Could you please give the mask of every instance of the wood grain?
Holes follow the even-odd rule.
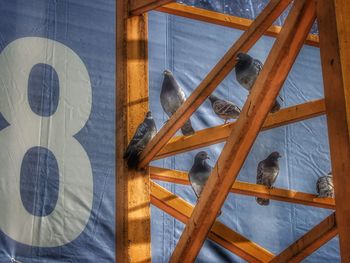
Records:
[[[218,126],[205,129],[195,132],[195,134],[191,136],[179,136],[173,137],[155,157],[154,159],[159,159],[199,148],[226,141],[231,131],[237,123],[234,122],[232,123]],[[318,116],[325,114],[325,103],[323,99],[321,99],[283,109],[273,114],[269,114],[261,130],[266,130],[278,127]]]
[[[295,2],[277,39],[269,54],[265,64],[254,85],[235,127],[232,131],[222,152],[207,182],[189,221],[188,222],[172,255],[170,262],[194,262],[212,225],[232,186],[273,104],[296,58],[315,19],[315,1],[301,0]]]
[[[350,131],[349,127],[350,115],[350,16],[350,2],[338,0],[319,0],[317,6],[317,12],[320,37],[320,46],[323,77],[326,107],[328,130],[333,175],[335,192],[337,219],[339,234],[341,256],[342,262],[350,262],[350,187],[350,179],[349,175],[350,167]]]
[[[214,24],[228,27],[241,30],[247,30],[253,22],[253,20],[221,13],[199,8],[178,3],[172,3],[161,6],[155,10],[161,12],[192,19],[200,21]],[[304,44],[317,47],[319,46],[319,39],[318,35],[314,34],[309,34]],[[280,26],[273,25],[268,28],[264,34],[265,35],[273,37],[277,37],[281,30]]]
[[[116,258],[116,262],[151,262],[150,243],[150,203],[149,174],[148,169],[141,171],[132,171],[128,169],[123,159],[123,154],[129,141],[132,137],[139,123],[143,121],[145,114],[148,109],[148,72],[147,49],[147,15],[128,18],[127,0],[117,0],[117,15],[116,24],[117,30],[116,41],[117,45],[116,58],[117,75],[116,82],[116,176]]]
[[[337,231],[336,218],[335,213],[333,213],[316,226],[309,231],[304,235],[271,260],[271,263],[283,263],[287,262],[294,263],[300,262],[330,240],[337,235]]]
[[[267,6],[251,25],[247,31],[245,31],[232,47],[227,52],[223,57],[209,73],[184,103],[172,116],[169,120],[160,130],[150,143],[147,146],[141,155],[139,167],[143,167],[148,164],[170,139],[176,132],[189,118],[193,113],[215,89],[234,67],[236,63],[235,58],[239,51],[247,52],[257,41],[269,27],[279,16],[292,0],[271,0]]]
[[[323,208],[331,209],[335,210],[335,202],[333,198],[318,198],[317,195],[279,188],[268,189],[266,186],[243,182],[236,181],[229,192],[244,195],[270,199],[279,201],[299,204],[316,207]],[[180,184],[189,185],[188,173],[182,171],[174,170],[150,166],[150,173],[151,179],[175,183]]]
[[[268,262],[273,258],[273,254],[268,251],[257,244],[249,240],[243,236],[227,227],[227,226],[216,220],[208,236],[208,238],[214,241],[225,248],[249,262]],[[154,182],[151,182],[151,200],[152,204],[186,224],[193,211],[193,206],[179,197],[173,194]]]

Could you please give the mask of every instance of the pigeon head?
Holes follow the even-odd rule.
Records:
[[[332,172],[330,171],[328,174],[328,176],[332,176]]]
[[[236,67],[240,69],[241,68],[245,68],[249,66],[253,62],[253,58],[249,55],[245,53],[241,52],[237,54],[236,59],[237,62]]]
[[[275,151],[276,152],[272,152],[268,157],[268,159],[276,161],[280,158],[282,157],[279,152]]]
[[[195,157],[195,162],[201,162],[207,160],[205,159],[210,159],[207,153],[208,152],[202,151],[200,152],[198,152]]]
[[[166,76],[171,76],[172,74],[172,72],[170,70],[166,69],[163,71],[163,75],[165,76],[168,75]]]
[[[219,99],[218,97],[212,94],[212,95],[209,96],[209,99],[211,103],[213,103]]]

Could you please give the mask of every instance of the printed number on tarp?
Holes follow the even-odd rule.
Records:
[[[0,230],[11,238],[19,242],[32,246],[49,247],[60,246],[72,241],[84,230],[89,219],[92,207],[93,193],[93,182],[91,165],[87,154],[82,146],[73,136],[83,128],[90,115],[92,95],[89,75],[83,62],[70,48],[56,41],[35,37],[28,37],[15,40],[6,47],[0,54],[0,112],[10,125],[0,132]],[[57,202],[52,212],[46,216],[34,216],[25,209],[21,200],[20,185],[20,171],[24,156],[29,149],[40,146],[46,148],[55,156],[59,170],[59,188]],[[57,109],[51,116],[41,116],[31,110],[28,99],[28,79],[32,68],[39,63],[50,65],[57,73],[59,81],[59,99]]]

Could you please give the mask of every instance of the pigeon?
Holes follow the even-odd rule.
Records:
[[[162,87],[160,95],[160,101],[163,109],[169,118],[179,109],[186,99],[185,95],[183,91],[176,81],[171,71],[169,70],[164,70],[163,74],[164,76]],[[193,135],[194,131],[190,119],[181,127],[182,134],[186,136]]]
[[[235,68],[236,78],[240,85],[250,92],[259,74],[263,67],[263,63],[257,59],[255,59],[249,55],[245,53],[239,52],[236,58],[237,62]],[[276,112],[281,109],[280,103],[276,100],[270,111],[272,113]]]
[[[317,180],[316,187],[319,199],[320,198],[325,198],[329,197],[334,198],[334,188],[333,184],[332,173],[331,172],[327,174],[329,175],[323,176],[322,176]]]
[[[188,175],[190,183],[198,199],[201,194],[204,187],[211,173],[212,169],[212,167],[205,161],[209,158],[207,152],[203,151],[201,151],[196,154],[194,159],[194,163],[190,170]]]
[[[277,152],[272,152],[266,159],[260,162],[259,163],[257,169],[257,184],[264,185],[271,189],[273,185],[276,180],[279,173],[279,168],[278,159],[282,156]],[[269,206],[269,199],[260,198],[256,198],[258,204],[267,206],[268,204]]]
[[[209,177],[213,168],[206,162],[206,160],[211,158],[209,158],[207,152],[203,151],[201,151],[196,154],[194,159],[194,163],[190,170],[188,174],[190,183],[192,188],[194,191],[197,198],[197,200],[200,196]],[[217,216],[220,216],[222,212],[220,211],[219,211]]]
[[[139,125],[124,154],[123,158],[127,160],[128,167],[132,169],[136,169],[138,164],[140,155],[146,146],[152,138],[156,135],[157,131],[156,124],[155,126],[155,121],[153,120],[151,112],[147,112],[146,116],[143,122]]]
[[[234,119],[238,118],[241,110],[238,106],[234,105],[232,102],[221,99],[214,95],[210,95],[209,97],[214,113],[220,117],[221,118],[225,120],[225,125],[228,119]]]

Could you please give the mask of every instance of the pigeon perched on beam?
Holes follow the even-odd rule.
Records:
[[[171,71],[166,69],[163,73],[164,77],[161,91],[160,96],[160,101],[163,109],[169,118],[179,109],[186,99],[185,94],[181,88],[176,81]],[[191,122],[189,118],[188,120],[181,128],[182,134],[186,136],[195,134]]]
[[[206,151],[201,151],[196,154],[194,159],[194,163],[190,170],[188,174],[190,183],[192,188],[194,191],[197,198],[197,200],[200,196],[209,177],[213,168],[205,161],[209,159],[210,159]],[[220,211],[219,210],[218,216],[220,216],[222,212]]]
[[[205,160],[210,159],[206,151],[201,151],[196,154],[194,159],[194,163],[188,174],[190,183],[198,199],[211,173],[212,169],[212,167]]]
[[[241,109],[237,106],[231,102],[221,99],[214,95],[210,95],[209,97],[214,113],[221,118],[224,119],[225,123],[230,119],[234,119],[238,118],[241,111]]]
[[[257,59],[255,59],[249,55],[245,53],[239,52],[236,58],[237,62],[235,68],[236,78],[240,85],[250,92],[259,74],[263,67],[263,63]],[[277,112],[281,108],[280,104],[277,99],[272,107],[270,111],[272,113]]]
[[[134,135],[129,144],[124,154],[123,158],[127,160],[128,167],[132,169],[136,169],[139,162],[140,155],[146,146],[155,135],[156,135],[157,131],[155,122],[150,111],[146,114],[144,121],[140,124],[136,130]]]
[[[334,188],[332,174],[331,172],[327,174],[329,175],[323,176],[322,176],[317,180],[316,187],[319,199],[320,198],[325,198],[329,197],[334,198]]]
[[[266,159],[260,162],[259,163],[257,169],[257,184],[264,185],[268,187],[269,189],[273,188],[273,185],[276,180],[279,173],[279,168],[278,159],[282,156],[277,152],[272,152]],[[267,206],[268,204],[269,206],[269,199],[260,198],[256,198],[258,204]]]

